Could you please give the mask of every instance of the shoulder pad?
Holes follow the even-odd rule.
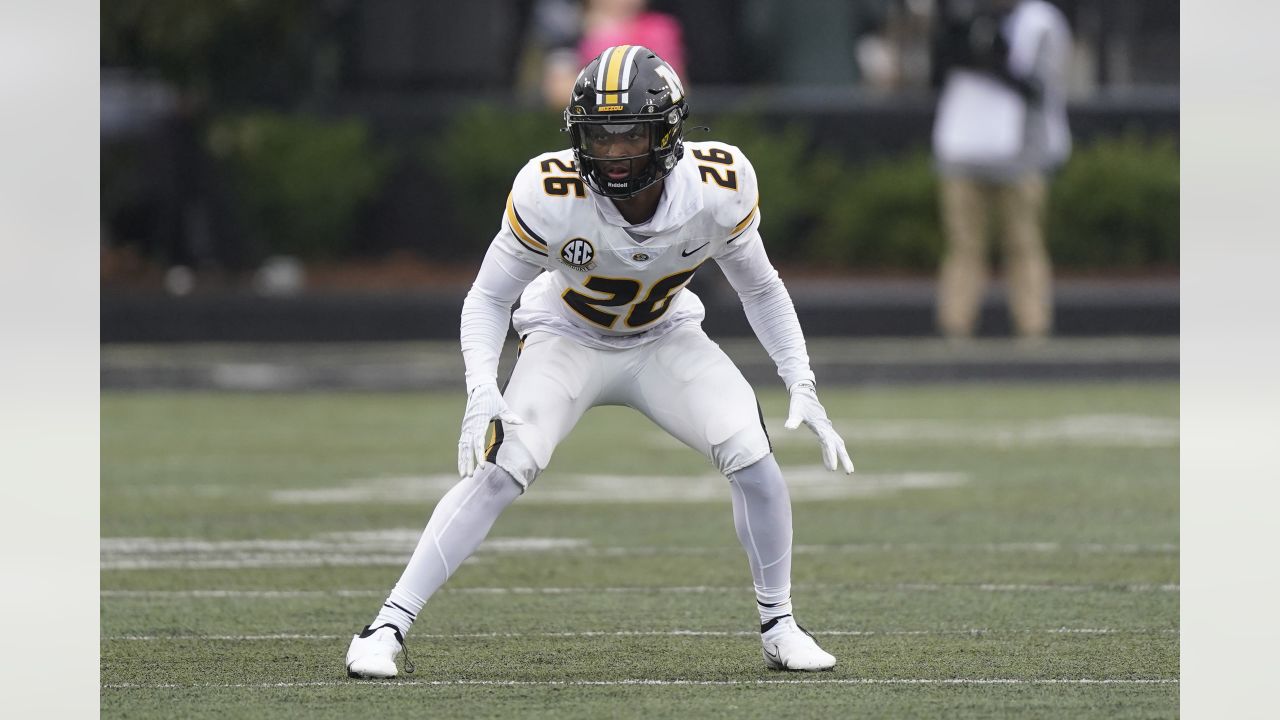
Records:
[[[759,194],[754,168],[742,150],[734,145],[715,141],[686,143],[690,156],[697,166],[703,185],[705,205],[711,212],[716,225],[725,229],[729,237],[734,237],[748,229],[758,216]]]
[[[567,217],[572,200],[581,197],[585,198],[585,188],[576,170],[571,149],[557,152],[545,153],[530,160],[517,174],[504,211],[504,220],[518,240],[529,250],[543,256],[547,255],[547,244],[545,237]]]

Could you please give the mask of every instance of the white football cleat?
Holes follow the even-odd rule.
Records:
[[[799,626],[790,614],[761,625],[763,654],[768,666],[777,670],[800,671],[819,671],[832,669],[836,663],[836,658],[819,647],[812,635]]]
[[[403,650],[405,654],[405,673],[412,673],[415,669],[408,655],[401,632],[394,625],[385,624],[376,628],[365,627],[361,633],[353,637],[346,656],[347,676],[357,678],[392,678],[397,676],[396,658]]]

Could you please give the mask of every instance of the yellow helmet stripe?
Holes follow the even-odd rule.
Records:
[[[622,90],[621,78],[624,65],[623,60],[631,46],[629,45],[622,45],[614,48],[609,58],[606,73],[605,92],[617,92]]]

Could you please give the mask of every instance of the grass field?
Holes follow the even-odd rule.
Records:
[[[342,662],[350,634],[368,622],[401,570],[434,503],[453,479],[462,396],[450,394],[104,394],[102,401],[101,707],[103,717],[986,717],[1170,717],[1179,711],[1178,390],[1171,382],[822,389],[822,398],[850,446],[859,473],[849,477],[821,471],[817,443],[807,431],[783,431],[784,393],[760,394],[775,449],[792,487],[795,519],[794,596],[798,617],[840,661],[832,673],[796,675],[767,671],[761,657],[747,563],[734,534],[727,487],[708,464],[627,409],[596,408],[557,452],[550,469],[499,521],[485,545],[426,606],[408,641],[417,672],[385,683],[348,680]]]

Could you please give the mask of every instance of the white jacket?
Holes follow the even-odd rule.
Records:
[[[1010,179],[1030,170],[1048,170],[1065,162],[1070,155],[1071,141],[1066,112],[1066,91],[1072,39],[1066,19],[1056,7],[1044,0],[1023,0],[1005,19],[1001,30],[1009,46],[1008,70],[1013,75],[1030,79],[1041,88],[1041,101],[1029,103],[1015,89],[987,74],[965,68],[951,68],[943,89],[933,131],[933,150],[942,173],[979,175],[997,179]]]

